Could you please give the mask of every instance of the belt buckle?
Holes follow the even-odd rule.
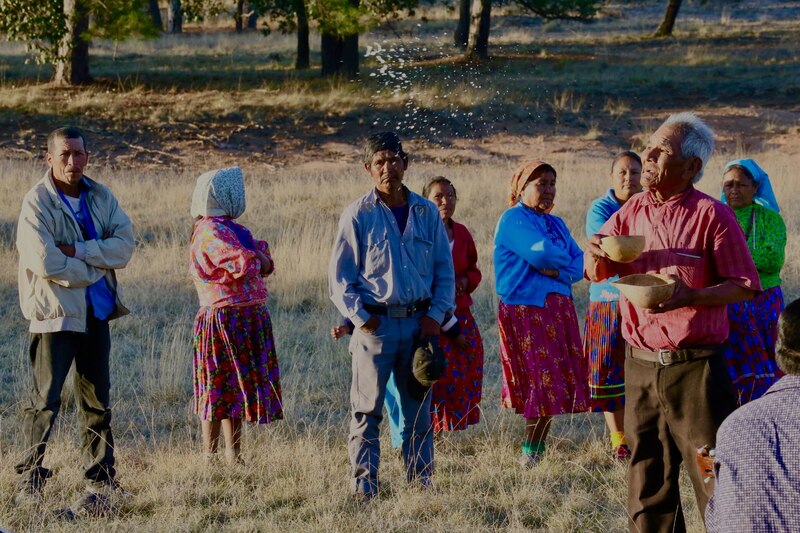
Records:
[[[403,306],[388,306],[388,314],[390,318],[406,318],[410,315],[409,311],[409,307]]]
[[[661,349],[659,350],[658,351],[658,362],[663,366],[669,366],[675,363],[675,362],[670,359],[668,363],[664,359],[664,355],[667,354],[667,355],[671,354],[671,350],[667,350]]]

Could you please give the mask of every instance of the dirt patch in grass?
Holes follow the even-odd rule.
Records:
[[[363,36],[362,45],[377,43],[386,51],[383,57],[365,56],[359,81],[323,80],[313,71],[299,73],[291,70],[292,36],[239,36],[219,31],[165,37],[150,43],[121,44],[118,50],[102,42],[93,47],[92,68],[98,83],[88,88],[61,89],[35,82],[43,77],[41,68],[24,64],[21,50],[0,55],[0,149],[13,158],[43,158],[46,134],[59,124],[74,123],[89,131],[95,163],[112,166],[201,168],[235,163],[272,169],[318,161],[356,162],[360,141],[371,132],[394,128],[407,140],[418,160],[459,163],[545,158],[566,152],[601,158],[622,149],[639,148],[649,132],[670,112],[692,109],[706,118],[718,134],[719,148],[732,153],[773,148],[797,153],[800,116],[799,22],[782,18],[779,2],[760,3],[761,15],[748,18],[711,2],[705,9],[687,7],[675,39],[647,40],[643,28],[655,25],[660,11],[637,5],[637,17],[627,17],[629,2],[614,8],[622,14],[590,25],[563,23],[543,25],[509,13],[494,18],[492,59],[484,64],[466,63],[442,34],[441,16],[406,20]]]

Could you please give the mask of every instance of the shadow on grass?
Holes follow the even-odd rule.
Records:
[[[169,56],[169,50],[159,50],[151,56],[134,53],[116,57],[97,55],[91,64],[97,83],[87,88],[63,89],[29,85],[41,78],[41,67],[25,66],[23,56],[6,55],[1,61],[0,94],[11,93],[0,106],[0,134],[11,148],[35,153],[53,125],[71,121],[96,134],[100,152],[117,164],[189,164],[185,152],[200,150],[277,162],[291,154],[317,152],[321,158],[331,158],[326,146],[331,142],[355,144],[372,130],[394,129],[404,136],[447,147],[462,139],[479,139],[498,134],[525,136],[563,133],[607,144],[628,145],[635,132],[634,121],[668,110],[758,105],[773,108],[795,107],[800,89],[798,43],[785,26],[693,37],[691,41],[600,36],[594,41],[581,36],[535,44],[495,46],[493,59],[481,64],[466,63],[461,56],[419,50],[414,57],[389,57],[389,64],[366,60],[359,80],[328,80],[318,77],[318,70],[293,71],[288,56],[240,51]],[[21,137],[22,130],[35,132]]]

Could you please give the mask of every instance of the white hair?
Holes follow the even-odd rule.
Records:
[[[694,114],[690,112],[681,112],[669,116],[662,125],[669,125],[683,134],[681,145],[681,155],[686,158],[697,157],[701,160],[701,168],[692,180],[692,183],[696,183],[702,178],[706,164],[708,163],[714,148],[714,133],[704,121]]]

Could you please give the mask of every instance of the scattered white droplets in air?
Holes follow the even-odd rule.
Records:
[[[372,126],[394,128],[402,135],[402,131],[413,132],[434,141],[440,140],[439,134],[457,137],[485,134],[494,126],[493,121],[485,121],[480,118],[498,114],[490,112],[501,106],[505,91],[492,87],[483,88],[484,70],[447,60],[459,58],[460,52],[455,52],[445,32],[437,38],[438,44],[431,48],[429,35],[424,47],[418,34],[414,36],[412,42],[386,40],[367,45],[365,56],[372,57],[377,64],[376,69],[370,73],[370,77],[375,79],[376,87],[371,98],[374,102],[373,109],[381,114],[373,121]],[[402,112],[391,114],[391,109],[401,105]]]

